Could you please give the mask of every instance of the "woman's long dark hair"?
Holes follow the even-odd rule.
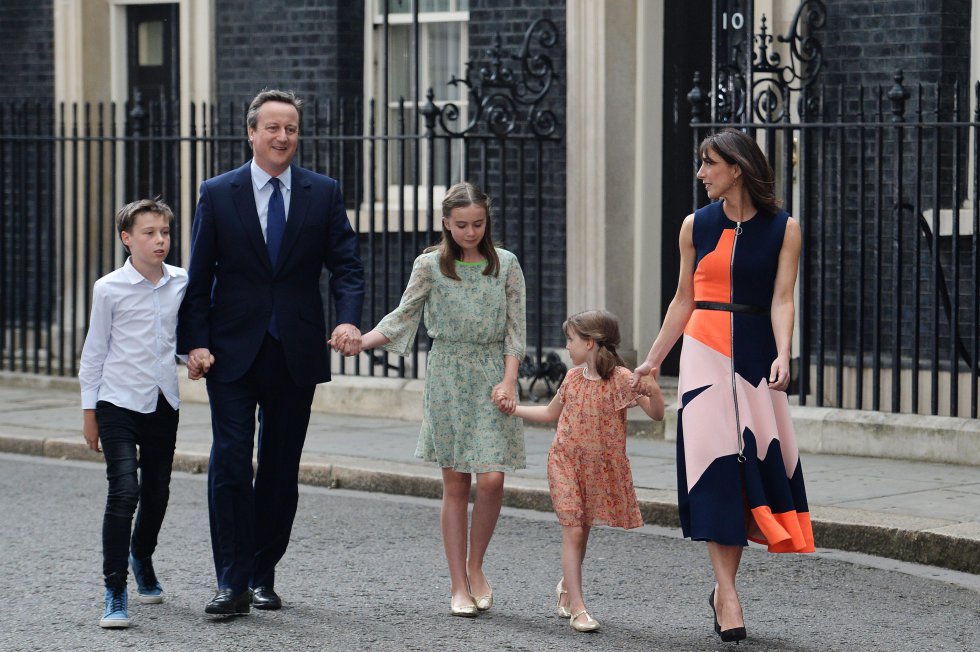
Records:
[[[486,214],[484,235],[478,245],[478,250],[488,262],[482,274],[498,276],[499,272],[499,261],[491,235],[491,198],[476,185],[469,182],[459,182],[449,188],[442,202],[442,213],[444,221],[450,219],[451,211],[456,208],[462,208],[474,205],[484,208]],[[461,247],[454,239],[443,223],[442,238],[439,244],[427,248],[424,252],[441,251],[439,259],[441,273],[448,278],[460,280],[455,268],[455,261],[462,258],[463,252]]]
[[[776,196],[773,170],[755,140],[743,132],[733,128],[727,128],[719,132],[708,136],[699,145],[699,155],[702,160],[712,161],[711,152],[716,152],[726,163],[737,165],[741,168],[743,183],[757,209],[762,210],[774,215],[780,210],[782,203]]]
[[[571,330],[584,339],[592,340],[597,345],[597,356],[595,372],[604,380],[610,378],[617,366],[626,366],[625,362],[617,352],[616,348],[620,343],[621,338],[618,320],[614,314],[604,310],[590,310],[571,315],[564,322],[562,326],[563,331],[567,336]]]

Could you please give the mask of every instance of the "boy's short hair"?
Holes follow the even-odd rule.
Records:
[[[164,202],[157,198],[151,199],[141,199],[122,206],[115,214],[116,227],[120,237],[123,232],[132,232],[136,219],[140,214],[148,212],[159,214],[166,218],[170,227],[174,224],[175,218],[172,209]],[[124,244],[124,249],[128,250]]]

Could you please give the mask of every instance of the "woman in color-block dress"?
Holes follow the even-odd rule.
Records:
[[[504,472],[526,467],[522,421],[499,411],[515,407],[518,369],[525,347],[525,285],[521,268],[515,255],[492,245],[488,196],[471,184],[463,182],[450,188],[443,202],[443,243],[418,256],[399,306],[362,338],[362,350],[379,346],[399,355],[409,355],[421,318],[433,342],[428,355],[424,395],[424,416],[415,456],[438,464],[442,469],[444,488],[441,524],[451,581],[451,614],[470,618],[492,607],[493,589],[483,572],[483,560],[501,508]],[[477,490],[470,528],[466,519],[472,474],[476,475]]]
[[[738,641],[746,636],[735,580],[743,548],[749,540],[766,545],[770,552],[812,552],[814,548],[802,472],[786,393],[790,380],[790,354],[794,317],[793,293],[797,275],[801,239],[799,224],[778,207],[771,168],[753,139],[733,128],[705,138],[700,147],[701,166],[698,175],[713,202],[685,219],[680,233],[681,269],[677,290],[661,329],[644,362],[633,373],[636,382],[645,374],[657,374],[662,361],[683,332],[678,394],[679,404],[677,454],[679,510],[684,536],[707,543],[717,582],[709,600],[715,619],[715,629],[723,641]]]

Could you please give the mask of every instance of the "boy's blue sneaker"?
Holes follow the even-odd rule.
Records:
[[[151,556],[141,560],[130,554],[129,559],[137,585],[137,601],[142,604],[154,604],[163,602],[163,590],[155,575]]]
[[[101,628],[127,628],[131,625],[128,613],[128,599],[126,586],[124,585],[120,587],[111,588],[107,587],[105,591],[105,612],[99,623]]]

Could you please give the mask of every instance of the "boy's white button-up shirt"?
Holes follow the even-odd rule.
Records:
[[[177,313],[186,289],[188,278],[185,269],[164,264],[163,277],[154,285],[139,273],[128,258],[123,266],[101,278],[94,285],[90,325],[82,351],[79,376],[83,409],[94,409],[100,400],[141,413],[154,413],[161,392],[172,407],[178,410],[179,402],[176,363],[176,331]]]

